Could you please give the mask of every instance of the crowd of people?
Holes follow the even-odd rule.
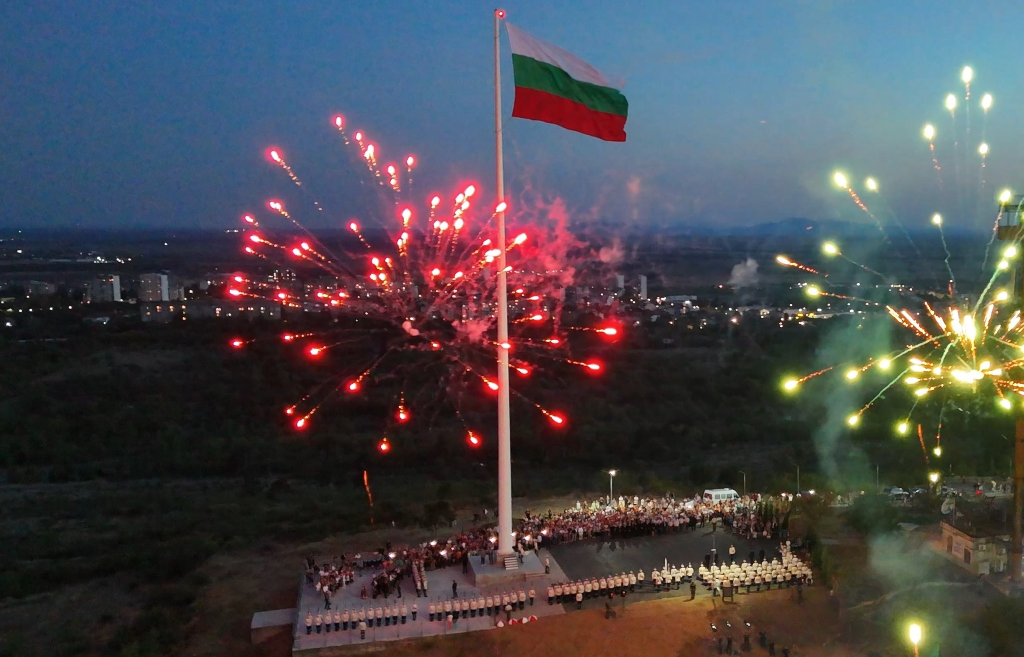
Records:
[[[626,538],[678,531],[690,531],[709,525],[715,530],[722,525],[747,538],[785,538],[789,503],[782,499],[759,496],[744,496],[734,500],[712,502],[699,496],[678,500],[671,494],[660,497],[632,497],[604,498],[585,504],[581,503],[557,513],[535,514],[528,510],[516,527],[514,548],[521,558],[526,551],[544,546],[593,538]],[[354,581],[355,575],[371,569],[376,572],[369,591],[364,591],[362,597],[401,597],[402,580],[412,577],[418,598],[428,596],[425,571],[460,565],[467,572],[470,558],[479,558],[481,563],[495,564],[497,539],[494,526],[486,526],[460,532],[443,541],[434,540],[395,551],[390,544],[370,555],[337,556],[322,565],[308,559],[306,566],[307,581],[316,583],[327,600],[339,588]]]
[[[449,628],[456,627],[459,619],[493,617],[496,623],[503,617],[507,623],[512,621],[512,613],[526,609],[527,604],[532,607],[535,603],[536,592],[533,587],[497,591],[459,596],[457,585],[453,580],[452,598],[432,600],[424,605],[430,622],[447,622]],[[409,606],[404,600],[396,600],[345,609],[330,610],[330,606],[314,615],[311,610],[307,612],[305,623],[307,635],[325,633],[358,630],[364,632],[367,628],[405,625],[409,617],[415,622],[419,612],[419,604],[414,599]]]
[[[745,561],[738,563],[731,559],[729,564],[700,565],[697,575],[698,579],[716,595],[721,595],[725,587],[735,592],[740,592],[745,585],[747,592],[765,590],[770,590],[773,583],[779,588],[795,585],[800,586],[813,583],[813,571],[791,552],[791,542],[780,544],[780,558],[774,558],[769,562],[762,553],[760,561]]]
[[[594,598],[623,596],[643,589],[648,581],[655,592],[679,590],[684,583],[689,583],[692,599],[699,583],[718,596],[726,589],[739,593],[745,585],[747,592],[770,590],[773,583],[778,587],[809,584],[813,581],[813,574],[810,568],[791,552],[791,543],[780,544],[780,558],[773,558],[769,563],[763,549],[759,553],[760,561],[756,561],[752,550],[749,561],[736,562],[734,549],[730,550],[729,564],[721,564],[717,556],[709,553],[696,571],[691,564],[670,565],[667,560],[660,568],[654,567],[647,578],[642,570],[572,581],[551,583],[547,589],[548,605],[574,603],[581,609],[583,601]]]
[[[582,608],[583,600],[605,597],[613,598],[617,595],[624,597],[629,593],[636,591],[638,587],[642,589],[644,584],[644,575],[642,571],[636,574],[631,570],[628,574],[624,572],[617,574],[569,582],[557,582],[549,585],[547,589],[547,597],[549,605],[570,603],[575,602],[578,609]]]
[[[760,496],[744,496],[734,500],[713,502],[700,496],[678,500],[670,494],[659,498],[622,497],[583,504],[577,502],[576,506],[557,513],[549,512],[544,515],[534,515],[528,512],[518,528],[518,534],[527,546],[533,541],[544,545],[598,538],[629,538],[685,530],[691,531],[709,525],[715,530],[720,526],[727,526],[744,536],[769,538],[782,537],[788,522],[789,503],[783,499]]]

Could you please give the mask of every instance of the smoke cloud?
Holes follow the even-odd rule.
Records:
[[[758,262],[752,258],[748,258],[743,262],[739,263],[734,266],[731,272],[728,284],[734,288],[738,289],[757,286],[758,280]]]
[[[598,255],[599,260],[603,263],[608,264],[616,264],[622,261],[624,257],[624,252],[621,240],[615,236],[611,245],[600,248]]]

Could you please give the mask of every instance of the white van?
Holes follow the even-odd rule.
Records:
[[[712,504],[721,502],[736,501],[740,500],[740,496],[735,490],[727,488],[722,488],[718,489],[708,489],[704,491],[703,496],[704,501]]]

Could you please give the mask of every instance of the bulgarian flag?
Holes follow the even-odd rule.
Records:
[[[613,82],[592,66],[569,52],[531,36],[505,21],[512,52],[515,88],[515,99],[511,116],[550,123],[607,141],[622,142],[626,140],[625,125],[628,107],[627,98],[617,89],[622,86]]]

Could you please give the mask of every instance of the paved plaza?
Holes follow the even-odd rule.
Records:
[[[713,533],[708,526],[660,535],[610,540],[597,539],[557,545],[551,548],[551,553],[568,576],[574,579],[580,579],[592,576],[642,570],[648,578],[652,568],[662,568],[667,558],[669,565],[691,565],[696,569],[700,566],[706,554],[716,547],[721,563],[728,563],[728,551],[731,544],[736,546],[736,562],[747,560],[752,549],[757,554],[762,548],[769,560],[778,553],[778,541],[762,540],[748,541],[720,529]]]
[[[548,605],[546,591],[548,584],[643,569],[648,579],[643,589],[613,604],[667,597],[689,596],[688,584],[678,590],[655,592],[649,578],[651,569],[665,564],[692,564],[697,569],[707,552],[716,547],[722,563],[728,563],[728,546],[736,545],[736,561],[747,559],[752,548],[756,552],[764,548],[768,560],[777,555],[778,542],[765,540],[746,541],[722,530],[712,533],[710,527],[653,536],[611,540],[595,539],[563,544],[540,550],[540,562],[550,556],[551,574],[513,583],[477,588],[472,583],[472,573],[464,574],[459,566],[426,572],[429,596],[417,598],[411,582],[407,581],[402,600],[410,610],[405,624],[367,627],[365,639],[361,639],[358,629],[326,632],[306,634],[305,618],[308,611],[315,615],[323,611],[324,601],[313,585],[302,580],[294,629],[293,654],[325,648],[461,633],[495,628],[498,619],[505,621],[504,612],[499,617],[479,615],[475,618],[459,619],[450,629],[445,622],[429,621],[427,604],[451,599],[453,579],[457,584],[459,596],[498,595],[502,592],[535,589],[536,601],[532,608],[528,601],[525,610],[513,612],[513,619],[532,615],[541,620],[546,616],[563,614],[575,608],[575,603]],[[362,600],[359,593],[364,585],[370,590],[371,572],[356,577],[355,584],[344,587],[332,598],[332,609],[355,611],[385,602],[383,598]],[[595,598],[585,602],[584,608],[604,606],[607,598]],[[411,618],[411,605],[417,603],[419,612],[415,621]],[[697,595],[703,597],[712,595],[703,587],[698,587]]]

